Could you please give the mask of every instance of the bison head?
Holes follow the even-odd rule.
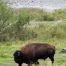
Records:
[[[22,64],[23,60],[22,57],[23,59],[23,53],[21,51],[17,50],[16,50],[13,55],[14,57],[14,61],[19,64]]]

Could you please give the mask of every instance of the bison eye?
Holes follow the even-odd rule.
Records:
[[[17,56],[21,56],[21,52],[19,52],[18,51]]]
[[[21,54],[21,51],[18,50],[14,52],[16,53],[13,54],[14,57],[18,57],[21,56],[22,52]]]
[[[21,54],[21,52],[17,52],[19,53],[16,55],[20,56]]]

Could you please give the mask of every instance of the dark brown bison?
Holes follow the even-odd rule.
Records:
[[[23,49],[15,51],[14,56],[14,58],[15,62],[19,64],[19,66],[21,66],[22,63],[26,63],[30,66],[30,64],[34,64],[32,63],[36,64],[39,64],[38,59],[44,59],[44,60],[48,58],[49,56],[49,58],[52,62],[53,65],[54,61],[54,57],[55,51],[55,47],[49,44],[45,43],[31,43],[29,44],[24,47],[21,48]]]

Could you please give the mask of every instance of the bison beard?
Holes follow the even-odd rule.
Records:
[[[55,51],[55,47],[49,44],[43,43],[31,43],[29,44],[24,47],[21,47],[23,48],[19,51],[20,50],[15,51],[14,56],[14,58],[15,62],[19,64],[19,66],[21,66],[22,63],[26,63],[30,66],[32,64],[39,64],[38,59],[44,59],[44,60],[48,58],[49,56],[49,58],[52,62],[53,65],[54,61],[54,57]]]

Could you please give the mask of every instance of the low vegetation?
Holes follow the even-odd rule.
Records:
[[[61,10],[60,8],[60,10],[56,10],[53,12],[52,13],[48,12],[45,11],[37,8],[30,8],[16,9],[15,10],[7,6],[4,2],[0,1],[0,41],[7,41],[19,39],[20,40],[25,40],[27,36],[29,38],[27,39],[34,38],[35,37],[36,39],[37,35],[34,31],[28,31],[27,28],[23,28],[25,24],[29,24],[29,22],[33,20],[38,21],[49,21],[50,23],[50,21],[65,20],[66,16],[66,14],[65,10]],[[35,36],[36,34],[36,38]]]

